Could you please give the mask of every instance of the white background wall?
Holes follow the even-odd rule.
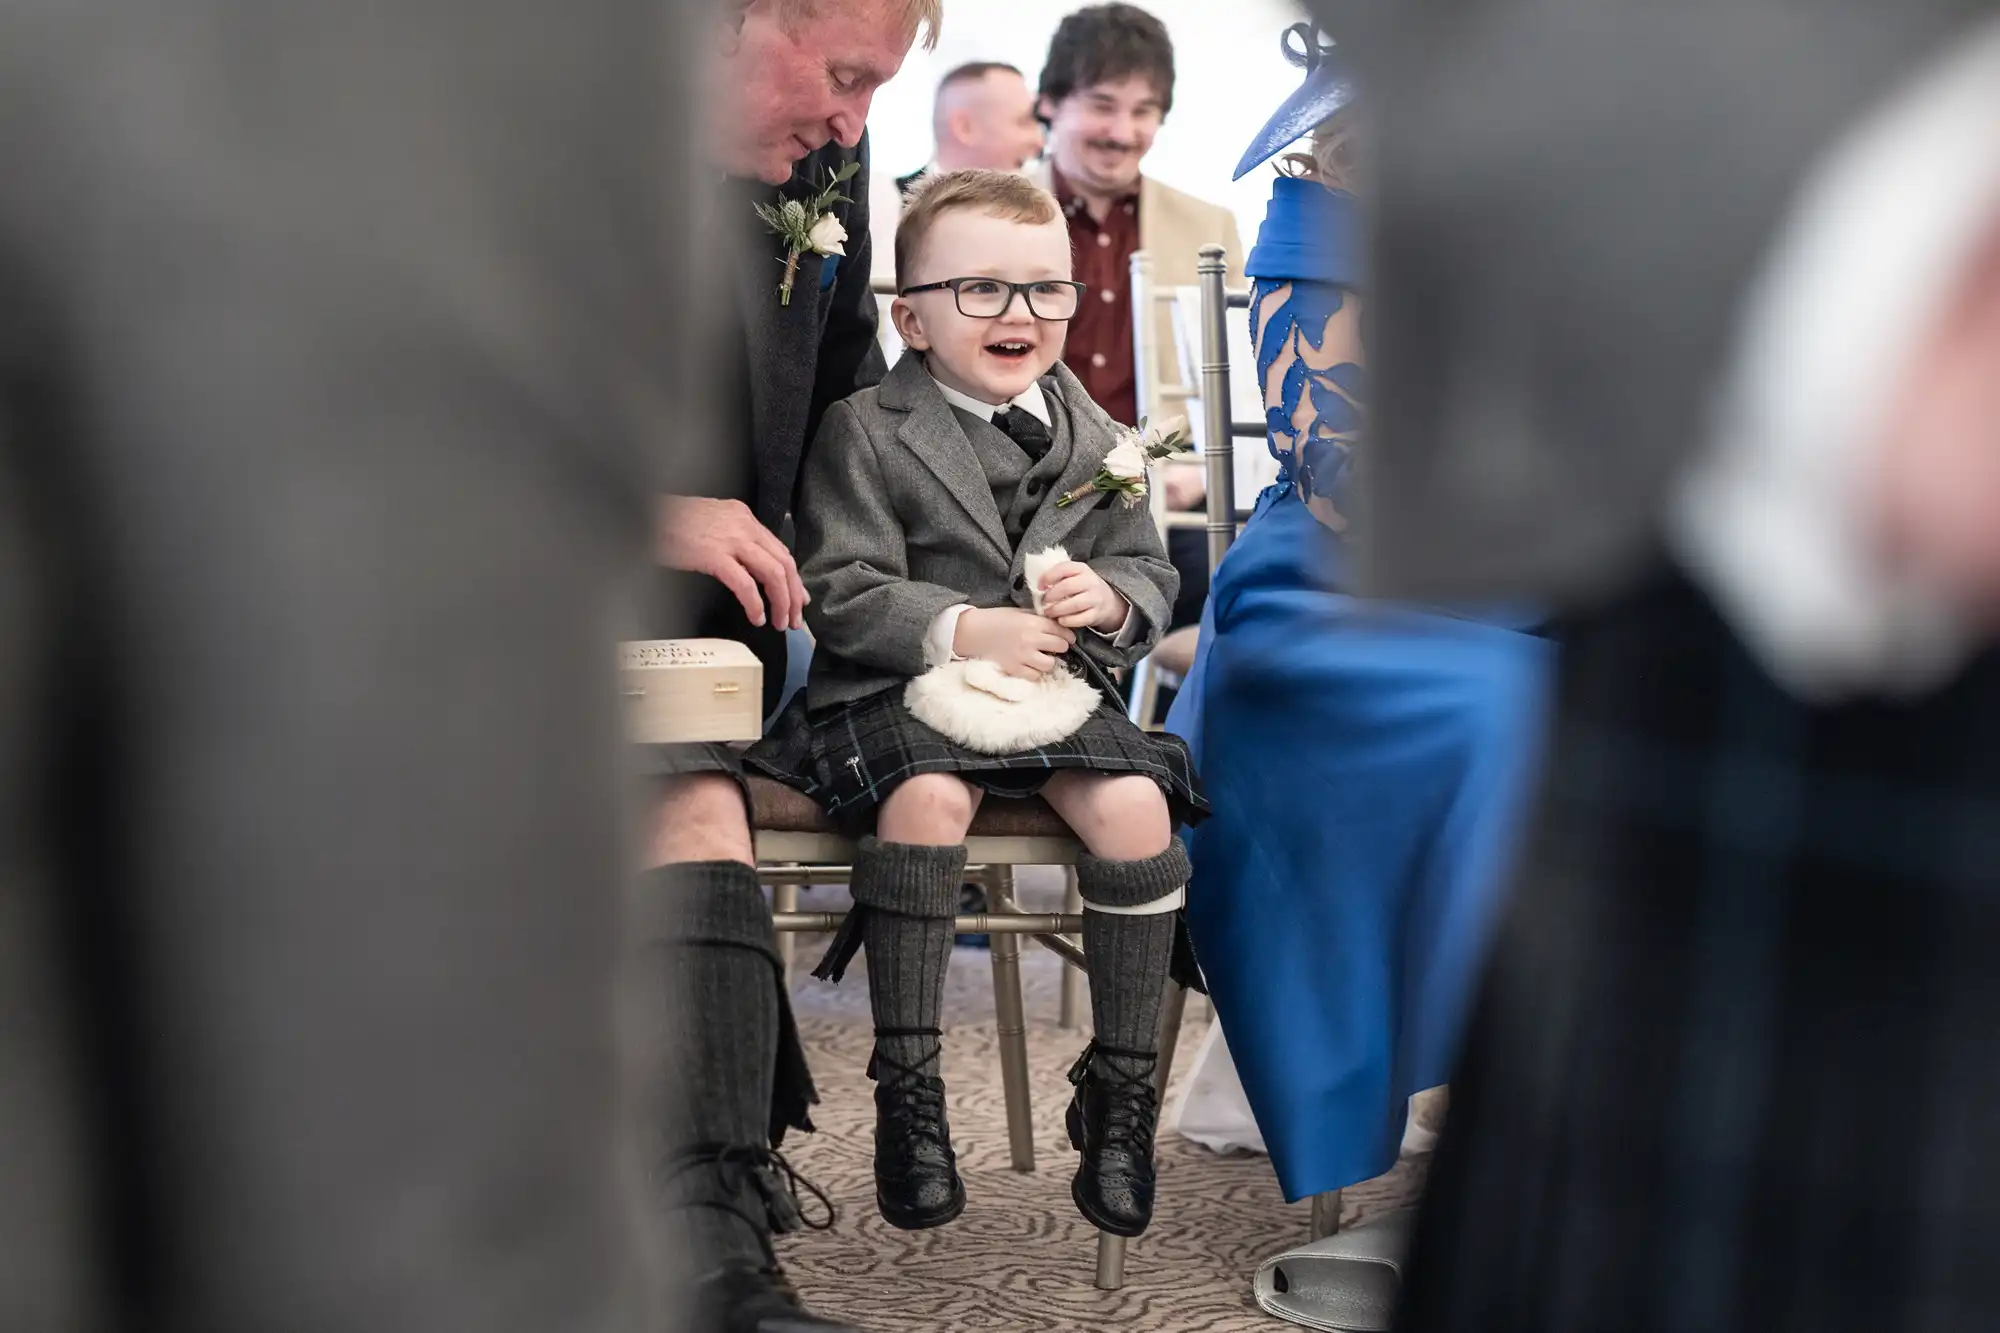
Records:
[[[1196,195],[1227,204],[1237,212],[1245,244],[1252,244],[1270,192],[1271,171],[1267,167],[1232,185],[1228,178],[1249,140],[1304,75],[1281,57],[1279,42],[1282,29],[1304,17],[1296,0],[1139,0],[1166,23],[1175,45],[1177,74],[1174,108],[1145,164],[1146,173]],[[969,60],[1000,60],[1019,66],[1035,88],[1051,36],[1061,18],[1087,0],[947,0],[942,38],[936,52],[914,51],[895,80],[877,92],[870,120],[874,172],[878,179],[903,174],[925,165],[931,153],[931,103],[938,79],[949,69]]]

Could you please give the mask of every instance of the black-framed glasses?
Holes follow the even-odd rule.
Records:
[[[903,297],[947,289],[953,292],[959,313],[970,318],[996,318],[1002,316],[1012,305],[1017,294],[1025,301],[1032,318],[1051,321],[1067,321],[1074,317],[1088,288],[1084,283],[1066,280],[1042,280],[1020,283],[985,277],[962,277],[900,289]]]

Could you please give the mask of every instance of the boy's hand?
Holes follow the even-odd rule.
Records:
[[[1039,679],[1055,668],[1056,660],[1074,644],[1075,634],[1040,615],[1013,608],[970,609],[958,617],[952,650],[961,658],[980,658],[996,664],[1005,674],[1026,679]]]
[[[1130,609],[1129,602],[1086,564],[1070,561],[1055,566],[1044,575],[1041,589],[1045,614],[1059,625],[1072,629],[1087,628],[1110,634],[1123,626]]]

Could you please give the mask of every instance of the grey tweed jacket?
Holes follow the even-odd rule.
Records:
[[[812,598],[806,617],[817,642],[808,698],[814,708],[858,701],[925,672],[926,633],[939,614],[953,605],[1032,607],[1022,563],[1026,556],[1058,544],[1091,567],[1127,599],[1146,624],[1139,641],[1125,648],[1088,631],[1078,636],[1078,647],[1101,667],[1123,666],[1150,650],[1167,622],[1179,584],[1146,505],[1132,506],[1101,492],[1062,508],[1056,498],[1090,481],[1117,440],[1118,428],[1064,366],[1055,367],[1051,409],[1068,427],[1071,454],[1059,480],[1026,524],[1018,548],[1010,539],[981,461],[961,424],[917,354],[907,353],[879,386],[862,390],[830,409],[806,458],[797,508],[799,568]]]

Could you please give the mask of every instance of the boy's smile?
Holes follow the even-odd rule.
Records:
[[[912,287],[953,279],[994,279],[994,284],[965,283],[956,298],[951,290],[921,292],[896,299],[891,315],[905,344],[925,354],[929,371],[940,382],[977,400],[999,406],[1022,394],[1057,362],[1066,342],[1067,322],[1035,318],[1022,294],[1010,293],[1005,312],[982,319],[960,313],[960,303],[974,308],[980,297],[996,301],[1007,283],[1068,282],[1072,272],[1070,235],[1060,216],[1049,224],[1020,223],[967,207],[938,216],[924,241],[906,285]]]

